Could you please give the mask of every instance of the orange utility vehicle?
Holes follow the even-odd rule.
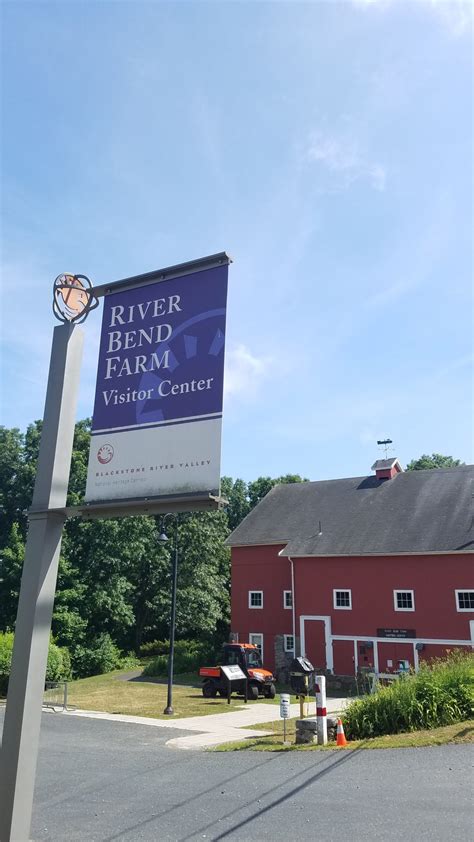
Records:
[[[255,645],[247,643],[228,643],[223,646],[222,666],[239,666],[248,679],[248,699],[253,700],[258,699],[259,695],[273,699],[276,693],[273,673],[263,668],[262,660],[259,651]],[[212,698],[218,694],[223,697],[228,697],[228,683],[219,666],[213,667],[200,667],[199,674],[203,679],[202,693],[205,698]],[[232,682],[232,689],[238,693],[244,695],[246,691],[244,679]]]

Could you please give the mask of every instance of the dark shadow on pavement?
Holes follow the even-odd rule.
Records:
[[[189,804],[216,790],[220,790],[222,786],[233,782],[243,775],[256,772],[255,770],[268,764],[276,759],[274,756],[270,758],[266,758],[263,762],[254,764],[252,767],[229,777],[221,780],[207,789],[200,792],[194,796],[186,798],[178,803],[165,810],[158,813],[151,818],[138,823],[127,828],[123,828],[120,832],[111,836],[104,838],[103,842],[112,842],[123,837],[124,834],[142,828],[147,825],[176,810],[179,810]]]
[[[279,798],[275,799],[271,804],[263,808],[259,808],[253,815],[235,825],[230,829],[219,835],[214,838],[213,842],[217,842],[223,839],[230,834],[244,827],[254,820],[256,817],[260,817],[282,803],[316,782],[325,775],[329,774],[359,753],[362,749],[355,749],[349,751],[321,770],[312,775],[308,780],[301,784],[292,788],[292,790]],[[248,803],[246,807],[273,791],[269,789],[264,795],[260,794],[258,799]],[[201,833],[211,825],[199,829],[196,833]],[[193,833],[192,836],[185,837],[184,842],[197,834]],[[228,818],[237,811],[233,811],[225,817]]]
[[[284,802],[322,777],[349,760],[361,751],[363,747],[345,752],[332,763],[316,773],[310,779],[299,785],[283,796],[274,800],[271,804],[264,808],[259,807],[257,811],[249,818],[235,825],[223,834],[213,838],[214,842],[221,839],[267,812],[279,804]],[[124,834],[140,829],[167,814],[183,807],[196,800],[245,774],[254,773],[256,768],[263,766],[281,759],[283,755],[279,752],[274,752],[272,757],[262,763],[256,764],[243,772],[219,782],[208,789],[201,792],[191,798],[186,799],[162,812],[158,813],[151,818],[127,828],[122,828],[121,832],[108,837],[103,842],[110,842],[122,838]],[[254,799],[220,817],[221,820],[228,819],[238,812],[261,800],[276,790],[273,786],[265,792],[260,792]],[[215,825],[215,819],[213,821],[195,830],[192,834],[185,837],[178,837],[182,842],[186,842],[196,836],[202,835],[209,829]],[[307,774],[308,770],[304,769],[286,780],[275,788],[281,788]],[[285,752],[285,756],[289,753]]]

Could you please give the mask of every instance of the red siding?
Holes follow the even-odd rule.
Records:
[[[337,666],[337,670],[340,675],[350,675],[354,673],[354,647],[352,641],[334,641],[333,645],[334,661]]]
[[[332,635],[348,635],[362,640],[366,637],[376,637],[378,628],[415,629],[417,638],[470,640],[470,620],[474,620],[474,612],[460,612],[456,610],[455,589],[474,589],[472,570],[473,554],[459,554],[447,555],[315,558],[294,558],[295,586],[296,634],[300,634],[299,616],[304,615],[318,615],[331,617]],[[267,666],[273,668],[274,634],[292,634],[292,611],[283,608],[283,590],[291,590],[291,569],[289,560],[277,555],[284,545],[232,548],[232,631],[237,631],[241,640],[246,641],[250,632],[264,633],[264,656]],[[378,643],[379,669],[385,672],[388,658],[395,662],[404,658],[413,664],[413,644],[401,641]],[[313,650],[319,666],[324,666],[324,626],[322,622],[305,622],[306,652]],[[345,673],[353,671],[354,646],[352,641],[333,641],[334,672]],[[393,590],[414,590],[415,611],[394,611]],[[338,610],[333,608],[333,589],[352,590],[352,610]],[[264,609],[248,609],[248,590],[264,591]],[[427,644],[419,659],[443,655],[443,647]],[[368,649],[360,658],[360,665],[373,665],[373,653]]]
[[[264,663],[269,669],[274,669],[274,634],[292,634],[292,611],[283,607],[283,590],[291,590],[290,565],[288,559],[279,558],[278,553],[285,545],[281,544],[277,546],[244,548],[232,548],[231,630],[238,632],[240,641],[247,642],[251,633],[264,633]],[[248,590],[262,590],[264,594],[264,609],[248,609]]]

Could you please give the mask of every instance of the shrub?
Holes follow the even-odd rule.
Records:
[[[87,646],[77,646],[72,654],[72,663],[74,674],[80,677],[102,674],[111,671],[120,667],[122,659],[119,650],[108,633],[101,633]]]
[[[354,701],[344,713],[343,720],[346,733],[351,738],[366,738],[409,731],[439,727],[471,718],[474,714],[474,655],[458,650],[444,659],[438,659],[422,665],[418,673],[403,677],[389,686],[381,688],[373,695]]]
[[[175,642],[174,663],[174,673],[178,674],[198,671],[199,667],[207,663],[213,663],[217,660],[215,651],[209,644],[197,641],[191,641],[181,640]],[[143,670],[143,675],[156,676],[166,676],[168,671],[168,664],[169,642],[165,642],[164,647],[164,652],[152,660]]]
[[[135,668],[141,666],[141,662],[137,657],[134,652],[130,652],[122,656],[121,655],[119,666],[122,669],[126,670],[130,670]]]
[[[68,650],[64,647],[60,647],[52,642],[50,642],[48,654],[46,677],[46,681],[51,681],[66,680],[70,678],[71,672],[71,660]]]
[[[46,677],[46,681],[50,681],[65,680],[69,678],[71,673],[71,660],[68,650],[64,647],[59,647],[51,640],[49,644]],[[6,693],[8,686],[8,681],[10,673],[13,648],[14,635],[11,631],[6,633],[0,633],[0,693]]]
[[[140,647],[140,655],[144,657],[149,656],[156,656],[160,655],[167,654],[169,647],[169,642],[163,641],[154,640],[143,644]]]
[[[0,694],[5,695],[8,687],[8,680],[10,672],[14,636],[12,632],[9,632],[0,634]]]
[[[145,667],[142,674],[148,676],[163,676],[167,675],[168,663],[168,657],[165,655],[160,655],[155,658],[148,664]]]
[[[9,674],[10,670],[13,646],[14,636],[13,632],[8,632],[0,634],[0,674]]]

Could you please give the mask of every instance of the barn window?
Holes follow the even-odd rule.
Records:
[[[342,590],[338,589],[333,589],[333,605],[334,609],[351,610],[352,606],[351,590],[349,589]]]
[[[284,637],[284,651],[293,653],[294,651],[294,636],[285,634]]]
[[[290,609],[293,607],[292,602],[292,591],[290,590],[284,590],[283,593],[283,604],[285,609]]]
[[[474,611],[474,590],[455,590],[456,598],[456,603],[457,611]]]
[[[259,608],[259,609],[263,608],[263,591],[249,591],[249,608]]]
[[[395,611],[415,611],[414,591],[412,590],[394,590],[394,607]]]
[[[263,633],[249,633],[249,643],[253,644],[258,650],[263,662]]]

